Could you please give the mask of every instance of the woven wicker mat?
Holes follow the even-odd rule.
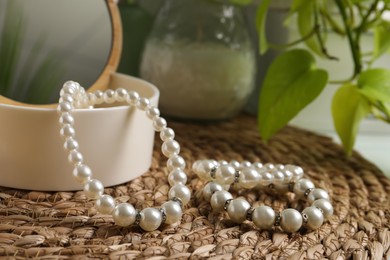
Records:
[[[390,181],[374,166],[356,153],[350,159],[344,155],[340,147],[327,138],[305,131],[289,127],[284,129],[266,145],[258,138],[255,119],[248,116],[241,116],[229,122],[206,125],[175,123],[169,124],[175,129],[182,148],[182,155],[190,166],[194,160],[207,158],[300,164],[316,185],[329,191],[335,208],[335,215],[318,230],[287,235],[278,229],[260,232],[250,221],[237,226],[222,215],[210,213],[210,206],[200,199],[199,192],[205,184],[196,178],[192,171],[188,170],[189,186],[195,195],[187,207],[181,223],[171,226],[164,226],[153,232],[144,232],[138,227],[121,228],[114,225],[111,217],[97,214],[91,201],[87,201],[82,192],[51,192],[26,191],[4,188],[0,188],[0,255],[15,258],[35,257],[51,259],[60,258],[164,259],[168,258],[252,259],[390,259],[390,207],[389,203]],[[114,196],[121,202],[128,201],[138,208],[161,205],[166,200],[168,191],[166,161],[160,153],[161,142],[156,138],[154,157],[151,169],[140,178],[120,186],[107,188],[106,192]],[[296,205],[286,197],[277,197],[253,191],[239,194],[246,197],[254,206],[264,203],[278,209]]]

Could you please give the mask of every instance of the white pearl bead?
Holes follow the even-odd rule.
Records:
[[[283,171],[285,167],[285,166],[281,164],[278,164],[274,165],[277,170],[278,168],[278,170],[283,172]]]
[[[325,190],[319,188],[315,188],[309,193],[307,198],[309,202],[314,202],[315,200],[322,199],[330,200],[330,198],[328,194]]]
[[[98,180],[97,179],[93,179],[89,181],[84,185],[84,191],[87,197],[91,199],[97,199],[102,195],[104,191],[104,187],[102,183]]]
[[[252,214],[252,220],[253,222],[258,228],[263,229],[270,229],[274,225],[276,216],[275,212],[271,207],[267,206],[260,206],[256,208],[255,208]]]
[[[167,201],[160,207],[165,211],[166,217],[165,223],[170,224],[176,223],[176,222],[180,221],[183,213],[182,209],[180,206],[180,204],[174,201]]]
[[[165,128],[161,130],[160,137],[162,141],[166,141],[170,139],[174,139],[175,135],[175,133],[173,129],[169,128]]]
[[[263,164],[259,162],[256,162],[252,164],[252,167],[255,169],[259,170],[263,168]]]
[[[275,176],[271,173],[267,171],[264,171],[260,172],[261,177],[260,186],[267,186],[271,184],[272,182],[273,184],[274,177]]]
[[[73,175],[77,182],[84,184],[88,182],[92,176],[92,170],[86,165],[80,164],[75,167],[73,171]]]
[[[104,103],[104,93],[100,90],[98,90],[94,92],[94,94],[96,98],[95,104],[100,104]]]
[[[236,169],[238,169],[240,167],[240,163],[238,161],[232,160],[232,162],[231,160],[229,164]]]
[[[155,117],[153,120],[153,126],[154,130],[158,132],[164,130],[167,125],[167,123],[165,119],[161,117]]]
[[[290,182],[293,176],[293,174],[290,170],[286,169],[284,169],[280,171],[284,174],[284,183],[287,184]]]
[[[119,88],[115,90],[115,99],[120,102],[123,102],[127,100],[128,95],[128,91],[122,88]]]
[[[137,104],[137,108],[143,111],[145,111],[150,105],[150,101],[146,98],[140,98],[138,103]]]
[[[140,213],[140,221],[139,226],[146,231],[153,231],[155,230],[161,225],[162,221],[162,215],[160,211],[158,209],[154,208],[144,208]]]
[[[95,205],[96,209],[102,214],[111,214],[112,212],[115,208],[115,201],[111,196],[107,195],[104,195],[102,196],[96,200]]]
[[[71,112],[73,108],[72,104],[69,102],[64,102],[66,101],[59,103],[57,107],[57,111],[60,113],[69,112]]]
[[[66,81],[63,85],[62,89],[65,91],[69,89],[78,90],[80,86],[79,83],[78,83],[74,81]]]
[[[76,150],[71,150],[69,154],[68,159],[69,162],[75,165],[79,164],[83,162],[83,157],[81,153]]]
[[[170,156],[167,162],[167,167],[170,172],[176,168],[178,168],[182,170],[184,169],[186,165],[185,161],[181,156],[177,155]]]
[[[132,205],[127,203],[122,203],[118,205],[117,205],[114,210],[112,214],[114,220],[117,226],[128,226],[134,223],[135,221],[137,212],[136,211]]]
[[[71,95],[75,94],[77,90],[76,88],[68,87],[65,86],[61,89],[60,94],[62,96],[66,94],[70,94]]]
[[[232,195],[228,192],[223,190],[221,191],[217,191],[211,196],[210,203],[211,206],[215,212],[219,212],[224,210],[225,205],[227,200],[233,199]]]
[[[93,93],[89,93],[87,94],[88,106],[94,106],[96,104],[97,100],[97,98],[95,94]]]
[[[252,168],[245,168],[240,171],[239,180],[239,185],[244,188],[247,189],[251,189],[257,186],[260,180],[261,180],[261,176],[258,171]]]
[[[111,89],[109,89],[105,91],[104,94],[103,99],[104,97],[104,102],[108,103],[106,104],[111,104],[115,102],[115,91]]]
[[[306,227],[312,230],[314,230],[318,228],[322,225],[324,221],[324,217],[322,213],[318,208],[312,206],[306,208],[302,211],[302,215],[306,215],[307,219],[306,223],[305,224]]]
[[[286,165],[285,168],[289,170],[293,173],[292,180],[295,181],[302,178],[304,174],[304,172],[302,168],[301,167],[289,164],[290,165]]]
[[[187,175],[180,169],[174,169],[173,172],[172,170],[168,176],[168,181],[171,186],[176,185],[174,184],[180,183],[184,185],[186,184],[187,180]]]
[[[175,155],[179,154],[180,150],[180,146],[178,142],[172,139],[163,142],[162,147],[162,152],[165,156],[169,158],[170,157],[173,155]]]
[[[210,177],[211,170],[215,168],[218,164],[216,161],[212,160],[199,160],[195,162],[194,163],[192,166],[193,171],[202,179],[205,180],[211,180],[211,175]]]
[[[222,160],[217,163],[220,165],[227,165],[230,163],[226,162],[228,161]]]
[[[218,167],[215,173],[215,177],[216,181],[217,182],[222,185],[231,184],[234,182],[235,176],[236,171],[235,171],[234,167],[233,167],[229,165],[223,165],[219,167]]]
[[[239,170],[246,168],[251,167],[251,163],[248,161],[243,161],[240,163]]]
[[[69,94],[65,94],[61,96],[59,100],[59,103],[66,102],[68,102],[72,104],[74,101],[73,97],[71,97],[73,96]]]
[[[147,107],[146,114],[149,119],[153,119],[160,116],[160,111],[157,107],[151,106],[148,108]]]
[[[78,143],[74,138],[70,137],[66,139],[64,143],[64,149],[68,150],[69,151],[74,150],[79,148],[79,144]]]
[[[191,193],[188,187],[180,183],[178,183],[171,187],[168,194],[169,199],[178,198],[182,201],[183,205],[186,205],[189,201],[191,197]]]
[[[134,91],[130,91],[128,94],[127,101],[129,104],[134,106],[137,105],[138,101],[139,101],[140,97],[138,93]]]
[[[247,211],[249,210],[251,206],[250,206],[249,202],[244,199],[240,198],[236,198],[238,199],[233,199],[229,204],[227,208],[227,211],[230,218],[233,222],[237,223],[241,223],[246,220],[247,215]]]
[[[309,189],[311,189],[315,188],[314,184],[308,179],[300,179],[295,182],[293,190],[296,195],[296,196],[301,197],[303,196],[305,192]]]
[[[333,207],[331,203],[328,200],[324,199],[319,199],[315,201],[314,201],[312,205],[313,206],[318,208],[322,210],[323,215],[325,219],[329,218],[332,214],[333,216]]]
[[[284,183],[284,175],[281,171],[277,170],[275,170],[272,172],[273,176],[273,183],[276,185]]]
[[[74,123],[74,118],[71,114],[67,113],[62,113],[61,117],[60,115],[59,123],[64,125],[68,124],[66,125],[73,125]]]
[[[280,225],[282,229],[286,232],[291,233],[296,232],[301,228],[303,221],[301,214],[296,210],[291,208],[287,209],[286,209],[281,212],[281,218]]]
[[[60,131],[60,135],[66,138],[70,137],[74,138],[76,133],[75,130],[71,125],[67,124],[63,126]]]
[[[275,165],[271,163],[267,163],[262,167],[268,170],[272,170],[276,169]]]
[[[204,199],[208,202],[210,201],[211,197],[215,192],[224,190],[224,188],[219,184],[215,182],[209,182],[204,186],[202,194]]]

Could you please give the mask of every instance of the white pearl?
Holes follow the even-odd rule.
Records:
[[[300,179],[295,182],[293,190],[296,195],[296,196],[301,197],[303,196],[305,192],[309,189],[311,189],[315,188],[313,182],[308,179]]]
[[[220,165],[227,165],[230,163],[226,162],[228,161],[222,160],[217,163]]]
[[[104,103],[104,93],[100,90],[98,90],[94,92],[94,94],[96,97],[95,105],[96,104],[100,104]]]
[[[80,102],[81,108],[88,108],[89,104],[89,100],[88,97],[84,96],[80,98]]]
[[[140,98],[138,103],[137,104],[137,108],[143,111],[147,109],[150,105],[150,103],[149,99],[145,98]]]
[[[119,88],[115,90],[115,97],[117,101],[122,102],[126,101],[128,96],[128,91],[122,88]]]
[[[72,104],[74,101],[73,97],[71,97],[73,96],[69,94],[65,94],[61,96],[59,100],[59,103],[66,102],[68,102]]]
[[[95,205],[96,209],[102,214],[111,214],[112,212],[115,208],[115,201],[111,196],[107,195],[104,195],[102,196],[96,200]]]
[[[64,149],[68,150],[69,151],[74,150],[79,148],[79,144],[78,143],[74,138],[70,137],[66,139],[64,143]]]
[[[173,129],[169,128],[165,128],[161,130],[160,137],[162,141],[166,141],[170,139],[174,139],[175,135],[175,133]]]
[[[285,166],[281,164],[277,164],[276,163],[275,168],[281,171],[283,171],[285,167]]]
[[[60,113],[69,112],[71,112],[73,108],[72,104],[69,102],[64,102],[66,101],[59,103],[57,107],[57,111]]]
[[[157,107],[151,106],[148,108],[147,107],[146,114],[149,119],[153,119],[160,116],[160,111]]]
[[[332,214],[333,216],[333,207],[331,203],[328,200],[324,199],[319,199],[315,201],[314,201],[312,205],[322,210],[323,215],[325,219],[329,218]]]
[[[227,200],[233,199],[232,195],[227,191],[223,190],[221,191],[217,191],[211,196],[210,203],[211,206],[215,212],[219,212],[224,210],[225,205]]]
[[[144,208],[140,213],[140,221],[139,226],[146,231],[153,231],[157,229],[161,225],[162,221],[162,215],[160,211],[158,209],[154,208]]]
[[[281,212],[281,216],[280,225],[282,229],[286,232],[291,233],[296,232],[301,228],[303,221],[301,214],[296,210],[291,208],[287,209],[286,209]]]
[[[187,175],[180,169],[174,169],[173,172],[172,170],[168,176],[168,181],[171,186],[176,185],[174,184],[180,183],[185,185],[187,181]]]
[[[71,95],[75,94],[77,90],[76,88],[68,87],[64,86],[61,90],[60,95],[62,96],[66,94],[70,94]]]
[[[224,188],[219,184],[215,182],[209,182],[204,186],[202,194],[204,199],[208,202],[210,201],[211,197],[215,192],[224,190]]]
[[[103,99],[104,97],[104,102],[108,103],[106,104],[111,104],[115,102],[115,91],[111,89],[107,89],[104,93]]]
[[[302,168],[301,167],[289,164],[290,165],[286,165],[285,168],[289,170],[293,173],[292,180],[295,181],[302,178],[304,174],[304,172]]]
[[[260,180],[261,180],[261,176],[258,171],[252,168],[245,168],[240,171],[239,180],[239,182],[240,186],[246,189],[251,189],[257,186]]]
[[[68,124],[66,125],[73,125],[74,123],[74,118],[71,114],[67,113],[62,113],[61,117],[60,115],[59,123],[64,125]]]
[[[246,168],[251,167],[251,163],[248,161],[243,161],[240,163],[239,170]]]
[[[97,179],[93,179],[89,181],[84,185],[84,191],[87,197],[91,199],[97,199],[102,195],[104,191],[104,187],[102,183],[98,180]]]
[[[127,99],[127,101],[129,104],[134,106],[137,105],[138,101],[139,101],[140,97],[138,93],[134,91],[129,91]]]
[[[314,202],[315,200],[322,199],[330,200],[330,198],[328,194],[325,190],[319,188],[315,188],[309,193],[307,198],[309,202]]]
[[[273,182],[275,185],[284,183],[284,175],[281,171],[277,170],[275,170],[272,172],[273,176]]]
[[[238,169],[240,167],[240,163],[238,161],[232,160],[232,162],[231,160],[229,164],[236,169]]]
[[[290,182],[293,176],[293,174],[290,170],[286,169],[284,169],[280,171],[284,174],[284,182],[285,184]]]
[[[136,215],[137,213],[133,206],[130,204],[126,203],[122,203],[118,205],[117,205],[114,210],[112,214],[114,220],[116,225],[121,226],[128,226],[134,223],[136,219]]]
[[[230,218],[233,222],[237,223],[241,223],[246,220],[247,215],[247,211],[249,210],[251,206],[250,206],[249,202],[244,199],[240,198],[236,198],[238,199],[233,199],[229,204],[227,208],[227,211]]]
[[[189,201],[191,197],[191,193],[188,187],[180,183],[178,183],[171,187],[168,194],[169,199],[178,198],[182,201],[183,205],[186,205]]]
[[[202,179],[205,180],[211,180],[211,175],[210,177],[211,170],[215,168],[218,164],[216,161],[212,160],[198,160],[197,162],[196,160],[192,166],[193,171]]]
[[[275,212],[271,207],[267,206],[260,206],[255,208],[252,214],[252,220],[253,222],[258,228],[263,229],[270,229],[274,225],[276,216]]]
[[[63,126],[60,131],[60,135],[66,138],[71,137],[75,137],[76,132],[75,131],[75,130],[71,125],[67,124]]]
[[[167,123],[165,119],[161,117],[155,117],[153,120],[153,126],[154,130],[158,132],[163,130],[167,125]]]
[[[318,208],[312,206],[306,208],[302,211],[302,215],[306,215],[307,219],[306,223],[305,224],[306,227],[312,230],[314,230],[318,228],[322,225],[324,221],[324,217],[322,213]]]
[[[77,182],[84,184],[88,182],[92,176],[92,170],[87,165],[81,164],[75,167],[73,171],[73,175]]]
[[[68,159],[69,162],[75,165],[79,164],[83,162],[83,157],[81,153],[76,150],[71,150],[69,154]]]
[[[163,142],[162,147],[162,152],[165,156],[169,158],[170,157],[173,155],[175,155],[179,154],[180,150],[180,146],[178,142],[172,139]]]
[[[267,171],[262,171],[261,173],[260,171],[261,178],[260,185],[263,186],[267,186],[271,184],[272,182],[273,184],[274,177],[275,176],[271,173]]]
[[[173,155],[168,159],[167,163],[167,167],[170,172],[176,168],[178,168],[182,170],[184,169],[186,165],[185,161],[181,156],[177,155]]]
[[[71,89],[76,90],[78,90],[80,87],[79,83],[78,83],[74,81],[66,81],[63,85],[62,89],[65,90]]]
[[[235,176],[236,171],[235,171],[234,167],[233,167],[229,165],[223,165],[219,167],[218,167],[215,173],[215,177],[216,181],[217,182],[222,185],[228,184],[232,184],[234,182]]]
[[[259,162],[256,162],[252,164],[252,167],[255,169],[259,170],[263,168],[263,164]]]
[[[179,203],[174,201],[167,201],[160,207],[165,211],[166,217],[165,223],[170,224],[176,223],[176,222],[180,221],[183,213],[182,208],[181,208]]]
[[[95,94],[93,93],[89,93],[87,94],[88,106],[94,106],[96,104],[97,100],[97,98]]]
[[[262,167],[269,170],[273,170],[276,169],[274,164],[270,163],[267,163]]]

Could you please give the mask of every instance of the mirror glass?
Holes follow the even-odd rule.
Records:
[[[11,99],[31,104],[45,104],[58,102],[59,90],[64,82],[68,80],[74,80],[86,87],[91,86],[98,78],[102,72],[108,60],[112,44],[112,28],[109,10],[106,2],[101,0],[0,0],[0,94]]]

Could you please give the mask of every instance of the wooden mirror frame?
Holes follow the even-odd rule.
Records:
[[[112,37],[111,48],[109,56],[106,64],[102,72],[95,82],[89,87],[87,87],[87,91],[104,90],[108,88],[111,76],[116,70],[120,60],[122,45],[122,28],[120,14],[115,0],[105,0],[109,12],[112,28]],[[4,96],[0,95],[0,103],[5,104],[18,106],[44,108],[55,108],[58,104],[30,104],[17,101],[11,99]]]

